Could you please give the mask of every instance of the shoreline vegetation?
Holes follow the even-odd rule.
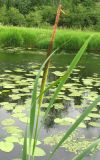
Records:
[[[0,26],[0,48],[2,49],[13,48],[22,48],[26,50],[32,50],[36,49],[41,50],[47,50],[48,46],[50,42],[50,38],[52,33],[52,29],[31,28],[20,27],[6,26]],[[90,35],[95,34],[92,40],[91,40],[87,49],[87,52],[98,53],[99,53],[100,49],[100,33],[98,32],[83,31],[79,30],[65,29],[58,29],[55,40],[53,49],[59,48],[57,47],[62,46],[60,50],[68,53],[69,52],[75,53],[76,51],[80,49],[83,44]]]

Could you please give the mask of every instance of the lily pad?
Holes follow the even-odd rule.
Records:
[[[14,145],[15,144],[4,141],[1,141],[0,144],[0,150],[4,152],[8,152],[8,153],[12,151],[14,147]]]
[[[89,78],[87,79],[83,79],[83,83],[87,86],[87,85],[91,86],[89,85],[93,85],[94,80]]]
[[[46,154],[44,150],[39,147],[37,147],[36,146],[34,155],[37,157],[45,156]],[[29,138],[27,138],[27,147],[28,149],[27,154],[29,154]],[[21,140],[20,138],[20,144],[23,145],[24,139],[23,137]],[[39,141],[37,141],[37,145],[40,145],[42,143]],[[32,139],[32,145],[34,143],[34,139]],[[31,156],[32,154],[32,146],[31,148]]]
[[[18,119],[20,120],[20,121],[24,123],[28,123],[29,118],[27,117],[22,117]]]
[[[8,110],[13,110],[13,109],[16,105],[16,103],[12,103],[6,102],[8,103],[3,103],[3,107],[4,109],[10,111]]]
[[[88,124],[94,127],[98,127],[99,128],[100,127],[100,123],[98,122],[91,122]]]
[[[59,124],[62,125],[70,125],[74,123],[75,121],[75,119],[67,117],[68,118],[61,118],[63,119],[57,118],[55,119],[54,122]],[[82,123],[78,126],[81,128],[86,128],[85,124],[83,123]]]
[[[53,75],[59,76],[63,76],[65,72],[55,71],[51,73],[55,74]]]
[[[19,113],[19,112],[11,115],[15,118],[21,119],[19,118],[26,117],[26,114],[24,113]]]
[[[13,143],[19,143],[20,139],[18,137],[14,136],[8,136],[10,137],[6,137],[5,140],[6,142]]]
[[[39,147],[36,147],[35,150],[34,156],[38,157],[42,157],[46,155],[45,151]]]
[[[13,72],[10,70],[4,70],[4,72],[9,73]]]
[[[55,109],[64,109],[64,107],[62,103],[55,103],[54,106]]]
[[[10,95],[8,96],[12,98],[12,100],[19,100],[21,98],[20,94],[14,94],[16,95],[12,94],[14,95]]]
[[[20,73],[21,72],[27,72],[25,70],[20,68],[17,68],[13,71],[18,72]]]
[[[5,132],[7,132],[11,134],[17,134],[22,135],[23,132],[19,127],[15,126],[7,126],[3,128],[7,131]]]
[[[6,119],[2,121],[1,122],[2,125],[7,126],[14,124],[15,121],[13,119],[9,118],[10,119]]]
[[[100,118],[100,114],[92,113],[91,112],[88,116],[92,118]]]

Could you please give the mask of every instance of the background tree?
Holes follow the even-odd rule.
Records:
[[[60,0],[0,0],[0,23],[9,25],[22,25],[31,27],[38,26],[43,26],[47,25],[49,26],[54,24],[55,17],[57,8],[59,1]],[[81,28],[81,29],[88,28],[95,29],[99,30],[100,26],[100,1],[98,0],[61,0],[61,1],[63,8],[64,12],[65,10],[66,15],[62,14],[59,25],[62,27]],[[9,11],[9,14],[7,13],[10,9],[12,16],[12,18]],[[20,21],[22,20],[22,24],[21,22],[20,23],[18,19],[19,17]],[[15,19],[15,23],[14,21]]]
[[[0,0],[0,7],[2,7],[4,3],[3,4],[3,0]]]
[[[43,19],[42,20],[42,15],[40,10],[35,10],[33,13],[32,11],[27,15],[26,16],[26,25],[29,27],[37,27],[41,26]]]
[[[5,4],[7,9],[8,11],[12,5],[12,0],[6,0]]]

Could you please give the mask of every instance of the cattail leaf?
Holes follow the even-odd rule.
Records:
[[[76,66],[84,53],[85,52],[88,45],[93,36],[93,35],[89,37],[83,45],[79,51],[76,55],[72,62],[71,62],[70,66],[67,71],[66,71],[64,75],[61,79],[57,88],[54,94],[51,99],[47,109],[44,116],[43,121],[43,123],[48,114],[50,110],[50,109],[55,101],[55,100],[57,97],[61,89],[66,81],[69,77],[70,75],[73,71],[73,70]]]
[[[27,127],[26,130],[24,140],[23,149],[22,156],[22,160],[27,160]]]

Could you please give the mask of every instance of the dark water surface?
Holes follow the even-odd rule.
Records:
[[[45,59],[45,57],[41,54],[36,53],[32,54],[14,54],[8,53],[10,54],[1,53],[0,56],[0,122],[1,120],[0,129],[0,141],[4,141],[6,137],[12,136],[17,136],[16,129],[14,129],[14,135],[11,126],[15,126],[24,131],[26,125],[25,120],[27,117],[30,105],[31,92],[33,87],[33,83],[39,68]],[[41,144],[38,146],[46,151],[46,156],[52,150],[53,146],[49,145],[50,142],[44,142],[45,137],[52,137],[55,135],[59,137],[59,134],[63,134],[68,129],[71,124],[69,125],[66,124],[66,120],[64,118],[69,117],[74,120],[77,116],[81,114],[85,108],[90,104],[90,102],[94,100],[100,92],[100,56],[91,54],[89,55],[85,55],[81,60],[78,66],[73,73],[66,83],[67,85],[64,86],[59,95],[45,122],[41,132],[40,138]],[[95,115],[90,115],[89,119],[84,122],[85,127],[79,128],[78,133],[76,140],[80,137],[82,142],[82,137],[84,135],[83,142],[86,140],[90,142],[96,137],[100,134],[100,103],[96,109],[91,112]],[[74,56],[74,55],[59,54],[54,56],[51,61],[51,65],[49,73],[48,84],[59,78],[68,67]],[[14,143],[14,148],[12,152],[6,153],[0,150],[0,160],[13,160],[16,158],[20,158],[22,146],[17,143]],[[75,153],[71,148],[65,147],[61,147],[54,156],[52,160],[71,160]],[[50,102],[50,97],[54,92],[55,88],[49,91],[44,100],[44,103],[42,107],[42,112],[46,111],[46,104]],[[99,148],[94,156],[96,160],[100,160],[100,151]],[[6,119],[13,119],[15,124],[11,124],[14,122],[9,122],[8,125],[2,121]],[[36,157],[36,160],[46,160],[47,156],[42,157]],[[88,156],[85,160],[93,160],[92,156]],[[19,142],[24,134],[23,132],[19,138]],[[78,148],[77,154],[81,149]],[[96,114],[99,117],[95,117]],[[8,131],[9,129],[10,126],[10,132]],[[61,120],[63,119],[63,123]]]

